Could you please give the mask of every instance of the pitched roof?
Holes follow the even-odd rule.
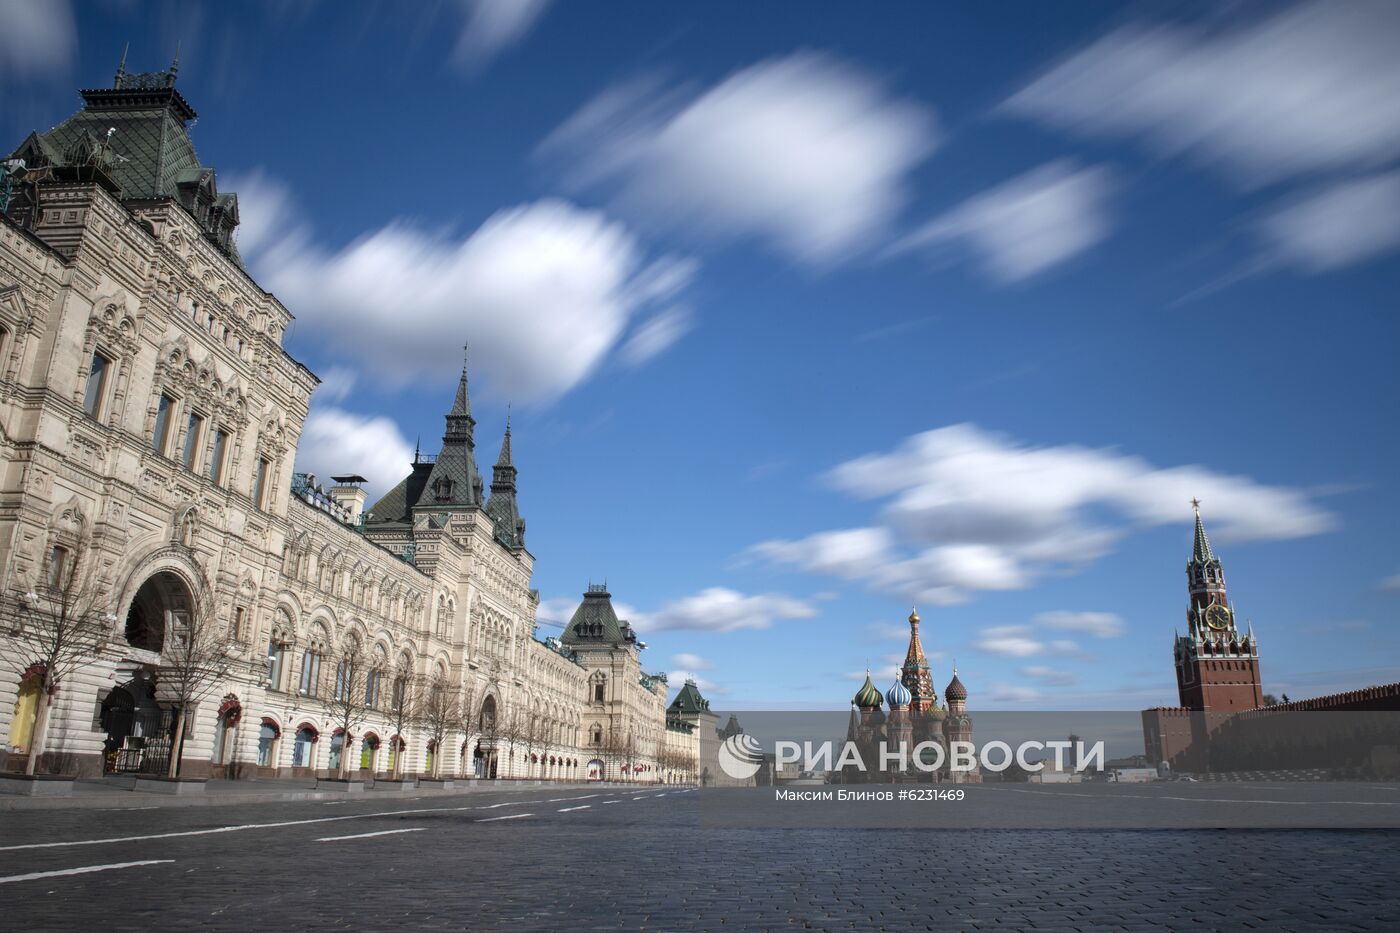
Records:
[[[561,640],[567,645],[603,644],[627,642],[635,642],[636,634],[625,621],[619,620],[611,603],[610,594],[603,585],[591,585],[566,627]]]
[[[1216,559],[1207,536],[1200,514],[1199,507],[1195,508],[1195,525],[1193,547],[1193,562],[1205,563]]]
[[[683,713],[700,713],[709,711],[709,701],[703,697],[694,681],[688,679],[672,701],[668,708],[668,712]]]

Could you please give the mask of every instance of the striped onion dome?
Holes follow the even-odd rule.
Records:
[[[864,684],[856,694],[854,698],[856,705],[863,709],[879,709],[882,704],[882,694],[873,683],[868,670]]]
[[[899,706],[908,706],[912,700],[912,696],[908,688],[904,686],[900,680],[896,680],[886,693],[886,700],[891,708]]]

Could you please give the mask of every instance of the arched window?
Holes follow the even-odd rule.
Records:
[[[318,731],[309,724],[303,724],[297,731],[295,736],[292,763],[294,767],[312,767],[314,755],[314,746],[318,738]]]
[[[265,718],[262,723],[259,734],[257,750],[257,764],[262,767],[273,767],[276,762],[276,747],[280,735],[280,731],[275,722]]]

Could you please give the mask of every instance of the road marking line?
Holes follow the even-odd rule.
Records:
[[[77,875],[107,870],[170,863],[175,860],[149,860],[101,865],[32,873],[5,877],[0,877],[0,884],[52,877]]]
[[[533,816],[531,813],[524,813],[522,814],[514,814],[478,820],[474,822],[491,822],[496,821],[516,819]]]
[[[603,802],[605,804],[615,804],[619,802],[618,800],[608,800]]]
[[[416,827],[359,834],[336,837],[325,837],[317,839],[318,842],[350,840],[351,839],[360,839],[388,835],[424,831],[427,827]]]
[[[578,810],[587,809],[591,808],[591,805],[582,805],[573,807],[565,808],[559,808],[558,812],[569,812]]]

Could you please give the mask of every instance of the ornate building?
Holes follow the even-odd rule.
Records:
[[[1339,731],[1360,732],[1358,721],[1291,718],[1285,714],[1335,712],[1370,713],[1400,710],[1400,684],[1379,685],[1314,699],[1265,705],[1260,671],[1259,646],[1251,623],[1243,633],[1239,630],[1235,610],[1228,598],[1222,564],[1211,545],[1202,520],[1198,500],[1192,500],[1195,519],[1192,555],[1186,566],[1188,588],[1187,633],[1173,636],[1173,658],[1180,702],[1179,707],[1158,707],[1141,711],[1147,760],[1154,764],[1165,763],[1178,770],[1205,770],[1234,766],[1230,763],[1252,758],[1254,771],[1267,756],[1256,752],[1261,746],[1290,747],[1301,757],[1309,747],[1330,749],[1333,765],[1343,757],[1336,752],[1355,736],[1341,738],[1325,729],[1316,730],[1322,735],[1304,736],[1305,729],[1322,722]],[[1393,743],[1397,737],[1393,718],[1385,722],[1384,741]]]
[[[606,593],[590,589],[563,638],[538,638],[532,555],[526,548],[508,425],[487,493],[474,459],[474,426],[464,365],[437,457],[417,456],[406,478],[367,510],[363,479],[348,472],[327,489],[292,467],[316,377],[281,345],[293,315],[249,275],[237,251],[238,201],[198,159],[188,132],[196,113],[176,87],[178,62],[162,73],[130,74],[120,67],[110,88],[82,90],[83,109],[47,132],[30,134],[5,163],[0,188],[0,613],[10,626],[77,561],[105,626],[100,651],[55,686],[35,664],[0,671],[0,770],[24,768],[40,729],[46,771],[159,770],[174,741],[170,651],[206,621],[224,635],[231,672],[184,715],[182,774],[314,774],[347,766],[351,772],[583,778],[604,745],[626,749],[613,772],[644,776],[653,771],[665,728],[665,677],[644,672],[636,633],[615,618]],[[466,702],[467,716],[439,743],[397,713],[415,685],[443,684]],[[348,733],[334,724],[329,707],[345,695],[346,656],[365,658],[364,716]],[[14,657],[27,650],[0,625],[0,651]],[[46,716],[34,716],[45,683],[54,695]]]
[[[911,751],[920,743],[935,742],[943,748],[943,768],[931,773],[922,772],[911,766],[905,773],[884,772],[880,777],[887,780],[935,780],[968,783],[981,781],[979,772],[952,772],[948,767],[950,742],[972,742],[972,721],[966,710],[967,691],[955,669],[944,693],[946,707],[939,705],[919,633],[920,618],[915,608],[909,616],[910,638],[905,661],[899,677],[883,696],[874,683],[867,668],[865,681],[853,698],[846,740],[855,742],[861,750],[863,761],[873,769],[879,759],[877,749],[882,741],[890,749],[902,744]],[[844,782],[859,782],[871,779],[871,775],[849,769],[841,774]],[[888,703],[888,713],[882,711],[882,703]]]

